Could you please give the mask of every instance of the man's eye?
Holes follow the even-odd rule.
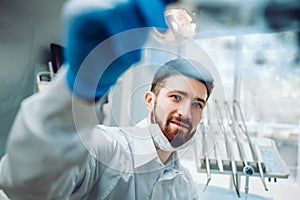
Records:
[[[178,95],[171,95],[171,96],[174,100],[179,101],[181,100],[181,97]]]
[[[203,109],[203,105],[201,103],[195,102],[194,104],[193,102],[193,107]]]

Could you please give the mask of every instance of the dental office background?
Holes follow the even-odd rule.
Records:
[[[250,193],[257,193],[277,199],[296,199],[300,194],[300,100],[300,35],[299,2],[290,0],[263,1],[255,0],[213,0],[209,1],[197,0],[182,0],[186,3],[183,7],[188,9],[194,18],[197,29],[194,41],[203,48],[214,63],[220,75],[226,96],[229,102],[235,99],[239,100],[250,135],[272,138],[276,143],[279,151],[290,171],[289,178],[269,183],[269,191],[265,192],[258,180],[252,179],[253,184],[250,188]],[[8,134],[21,101],[37,91],[37,73],[49,70],[49,61],[54,62],[50,44],[61,44],[61,19],[60,13],[64,0],[28,0],[24,1],[10,0],[0,0],[0,130],[0,157],[4,154]],[[146,113],[142,95],[149,85],[143,85],[136,91],[133,86],[137,85],[146,80],[151,82],[151,74],[154,70],[147,73],[141,73],[140,70],[136,70],[120,80],[111,97],[120,99],[111,106],[105,107],[103,111],[107,113],[103,123],[110,125],[132,125],[144,117]],[[164,63],[169,57],[145,51],[144,59],[153,59],[159,63]],[[205,182],[205,176],[196,172],[193,157],[188,157],[189,167],[199,181]],[[217,181],[210,183],[223,187],[230,187],[230,183],[224,186],[225,176],[213,175],[212,179]],[[198,52],[184,45],[179,48],[175,45],[173,50],[192,55]],[[129,96],[131,97],[131,103],[124,99]],[[276,3],[285,3],[281,6],[276,6]],[[158,41],[150,40],[149,43]],[[109,102],[114,100],[110,97]]]

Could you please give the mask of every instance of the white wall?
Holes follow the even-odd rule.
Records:
[[[0,84],[0,145],[0,156],[4,153],[7,136],[16,113],[22,100],[34,92],[34,83],[36,71],[40,70],[46,67],[48,59],[50,59],[49,52],[49,43],[60,43],[61,33],[60,12],[64,0],[28,0],[24,1],[12,0],[0,0]]]

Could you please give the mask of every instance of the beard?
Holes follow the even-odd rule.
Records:
[[[192,138],[196,131],[194,130],[193,132],[192,128],[193,128],[192,124],[190,120],[175,116],[168,116],[165,123],[162,122],[162,121],[156,113],[152,112],[152,121],[157,123],[163,133],[170,143],[172,147],[176,148],[182,145]],[[176,128],[175,128],[173,124],[175,123],[179,123],[179,122],[184,124],[184,127]]]

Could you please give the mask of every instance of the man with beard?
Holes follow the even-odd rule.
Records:
[[[151,89],[146,93],[145,97],[146,105],[148,109],[148,122],[158,125],[163,135],[157,140],[159,133],[153,137],[157,148],[166,151],[168,156],[172,152],[185,147],[192,141],[191,139],[195,133],[197,126],[201,120],[202,112],[213,88],[213,79],[210,73],[199,63],[193,60],[181,59],[175,59],[168,62],[157,71],[153,79]],[[162,138],[166,138],[168,142],[161,143]]]
[[[197,199],[197,191],[189,174],[180,164],[177,158],[177,150],[187,147],[192,142],[204,108],[213,88],[213,79],[210,73],[198,62],[186,59],[175,59],[166,63],[158,70],[154,76],[151,88],[145,95],[145,101],[148,112],[148,117],[133,127],[122,128],[99,125],[95,110],[96,104],[103,104],[104,96],[122,73],[133,64],[140,60],[140,50],[129,51],[124,53],[124,48],[135,49],[143,44],[147,31],[139,31],[128,35],[130,29],[140,27],[162,25],[164,4],[159,0],[148,1],[140,0],[133,0],[107,9],[99,8],[100,1],[71,1],[64,10],[66,21],[67,63],[58,73],[52,85],[44,92],[36,94],[23,101],[12,128],[7,145],[7,152],[1,160],[0,165],[0,186],[10,199],[39,199],[139,199]],[[125,26],[123,20],[125,16],[132,19],[130,24]],[[113,16],[115,20],[113,26],[105,22]],[[90,52],[96,48],[96,57],[91,57]],[[119,40],[125,30],[126,40]],[[118,58],[112,62],[107,60],[114,56]],[[159,13],[153,18],[151,10]],[[112,35],[120,33],[117,38]]]

